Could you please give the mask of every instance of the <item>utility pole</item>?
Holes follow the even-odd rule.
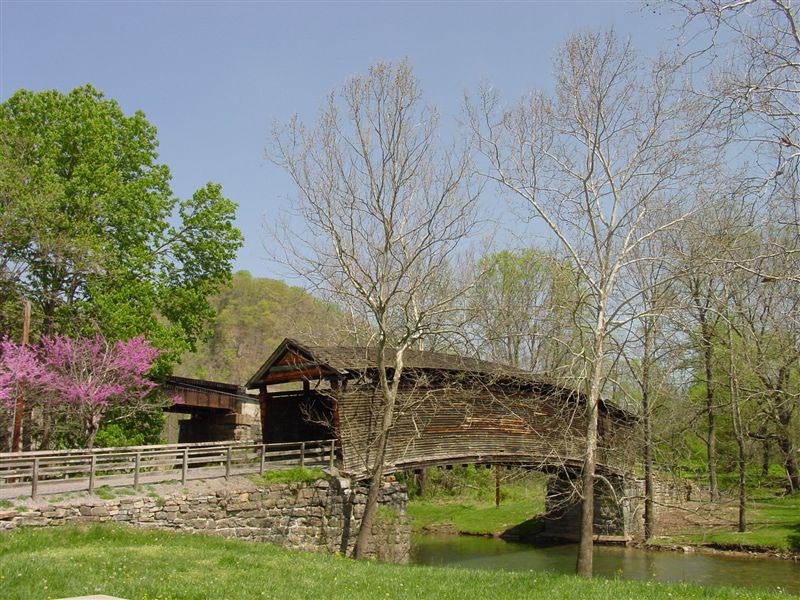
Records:
[[[24,410],[24,399],[21,393],[18,393],[15,402],[12,442],[11,452],[16,452],[20,451],[20,445],[22,425]],[[26,300],[24,306],[23,318],[22,345],[27,345],[29,340],[31,313],[31,302]]]

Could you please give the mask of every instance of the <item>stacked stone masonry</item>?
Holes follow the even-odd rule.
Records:
[[[0,531],[26,526],[55,526],[72,523],[111,522],[146,528],[170,529],[191,532],[200,532],[276,544],[288,548],[316,552],[351,553],[366,503],[366,486],[353,487],[347,479],[332,478],[309,483],[256,485],[201,494],[172,493],[163,497],[122,497],[109,500],[85,499],[29,509],[24,512],[0,510]],[[394,482],[386,482],[383,486],[379,502],[381,507],[373,529],[372,547],[368,548],[368,556],[391,562],[408,562],[410,553],[410,526],[406,511],[408,497],[405,487]]]
[[[612,540],[642,541],[644,533],[644,480],[630,476],[607,475],[594,484],[594,534]],[[548,480],[545,504],[544,535],[551,538],[575,541],[579,539],[581,516],[580,497],[578,493],[579,482],[575,474],[561,473]],[[660,477],[655,480],[654,498],[656,526],[664,514],[674,509],[679,510],[693,497],[700,497],[699,492],[689,483],[684,480]]]

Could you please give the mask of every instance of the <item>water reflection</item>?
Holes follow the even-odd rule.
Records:
[[[625,547],[595,546],[594,573],[599,576],[666,582],[684,582],[710,586],[734,586],[773,589],[779,588],[790,593],[800,593],[800,564],[777,559],[651,551]],[[569,574],[574,573],[577,548],[574,544],[543,547],[488,538],[460,536],[425,536],[415,537],[412,562],[419,564],[454,566],[472,569],[499,569],[517,571],[535,570]]]

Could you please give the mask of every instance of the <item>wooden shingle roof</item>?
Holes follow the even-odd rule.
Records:
[[[306,344],[287,337],[244,386],[248,389],[254,389],[263,384],[280,383],[305,379],[311,380],[334,376],[351,376],[376,368],[378,355],[375,347],[329,346]],[[552,393],[582,396],[580,392],[565,387],[531,372],[508,365],[453,354],[407,349],[404,353],[404,368],[410,370],[447,372],[455,374],[475,375],[529,388],[537,388]],[[611,412],[619,412],[630,417],[630,413],[605,401],[601,401],[601,406]],[[388,366],[394,363],[394,352],[388,348],[385,355]]]
[[[269,372],[307,371],[316,369],[318,373],[310,374],[320,376],[338,374],[342,375],[360,373],[377,367],[378,351],[373,347],[337,346],[324,346],[305,344],[287,337],[261,367],[247,382],[246,387],[253,388],[263,381]],[[404,368],[414,370],[446,371],[520,378],[528,379],[532,377],[532,373],[510,366],[452,354],[406,349],[403,354]],[[387,366],[393,365],[395,357],[392,349],[387,349],[384,354]]]

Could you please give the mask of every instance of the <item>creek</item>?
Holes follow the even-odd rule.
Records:
[[[648,550],[628,547],[595,545],[594,554],[594,572],[596,576],[665,582],[682,582],[708,586],[750,587],[800,594],[800,563],[773,558]],[[573,544],[539,546],[493,538],[450,535],[415,535],[413,542],[411,563],[419,564],[458,567],[462,568],[517,571],[542,571],[567,574],[574,574],[577,546]]]

